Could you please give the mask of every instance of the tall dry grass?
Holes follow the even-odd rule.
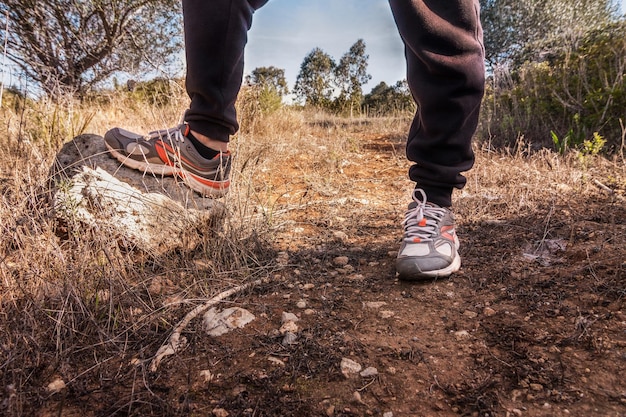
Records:
[[[233,172],[233,190],[224,200],[229,212],[224,230],[192,251],[155,258],[125,249],[109,236],[57,223],[51,208],[49,169],[61,144],[82,133],[103,134],[112,125],[140,132],[175,126],[188,101],[180,90],[164,105],[151,105],[122,93],[80,103],[71,99],[33,101],[12,97],[1,110],[0,159],[0,226],[3,237],[0,246],[0,383],[5,395],[0,411],[7,416],[27,415],[46,402],[45,386],[59,376],[69,385],[79,382],[83,390],[104,389],[127,379],[130,368],[153,355],[177,320],[193,305],[223,289],[254,278],[272,277],[276,270],[274,239],[286,214],[315,201],[323,207],[325,202],[351,193],[353,186],[342,174],[346,160],[356,165],[363,159],[363,141],[385,138],[401,143],[404,139],[411,115],[393,118],[365,118],[347,119],[311,111],[297,111],[285,108],[263,115],[250,91],[244,91],[240,101],[241,131],[230,144],[237,156]],[[623,194],[626,175],[625,161],[596,158],[583,166],[575,156],[563,157],[547,151],[530,155],[478,150],[477,166],[469,175],[468,187],[456,198],[460,219],[491,219],[532,210],[552,199],[564,199],[599,192],[597,181]],[[271,179],[288,165],[291,174],[277,181]],[[408,165],[401,152],[392,156],[399,166]],[[388,198],[391,203],[407,196],[409,181],[405,192]],[[391,208],[400,220],[404,205]],[[336,211],[320,209],[321,215],[336,216]]]

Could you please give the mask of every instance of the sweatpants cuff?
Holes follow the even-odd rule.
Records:
[[[448,188],[434,187],[419,186],[415,188],[420,188],[426,193],[427,201],[435,204],[441,207],[452,207],[452,195],[453,189],[452,187]]]
[[[199,133],[211,139],[216,140],[222,142],[228,143],[230,138],[231,132],[232,129],[218,124],[208,122],[196,121],[187,121],[188,125],[189,125],[191,130]]]

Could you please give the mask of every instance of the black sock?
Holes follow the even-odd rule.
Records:
[[[201,156],[206,159],[212,159],[220,153],[220,151],[210,148],[203,144],[189,131],[189,132],[186,136],[193,144],[196,149]]]

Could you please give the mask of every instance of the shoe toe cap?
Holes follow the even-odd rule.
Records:
[[[116,149],[124,149],[129,142],[133,142],[137,140],[142,138],[142,136],[126,130],[119,128],[113,128],[105,133],[104,138],[105,143],[110,147]]]

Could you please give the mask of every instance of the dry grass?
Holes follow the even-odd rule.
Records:
[[[1,231],[4,236],[0,245],[0,383],[5,391],[5,404],[0,407],[8,415],[22,415],[45,400],[44,386],[62,371],[68,384],[93,371],[92,385],[75,388],[87,391],[111,386],[132,368],[128,363],[149,359],[190,304],[196,304],[227,287],[258,278],[271,277],[276,266],[273,238],[288,212],[313,203],[321,205],[350,193],[354,186],[342,174],[346,164],[359,165],[363,143],[376,138],[401,143],[410,118],[368,119],[348,120],[322,114],[283,109],[269,115],[261,115],[252,101],[241,100],[242,130],[231,145],[237,155],[233,190],[225,200],[230,213],[223,233],[188,253],[173,253],[159,260],[126,250],[106,235],[56,223],[49,202],[49,168],[60,144],[83,132],[102,133],[115,124],[138,132],[175,125],[186,101],[181,92],[167,107],[146,106],[123,97],[110,97],[105,104],[80,104],[69,100],[59,103],[30,103],[23,109],[2,108],[0,116],[4,130],[0,149]],[[527,156],[477,150],[478,159],[465,190],[457,195],[457,209],[460,219],[494,221],[535,211],[538,207],[605,192],[597,183],[601,183],[614,190],[614,202],[623,205],[626,174],[624,161],[597,158],[584,166],[574,157],[562,157],[546,151]],[[103,373],[101,364],[115,363],[119,373]],[[401,183],[402,196],[389,198],[392,202],[407,195],[410,182]],[[397,170],[408,166],[401,152],[397,152]],[[320,210],[330,218],[337,215],[335,210]],[[404,207],[391,208],[401,214]],[[289,174],[280,174],[289,165]]]

